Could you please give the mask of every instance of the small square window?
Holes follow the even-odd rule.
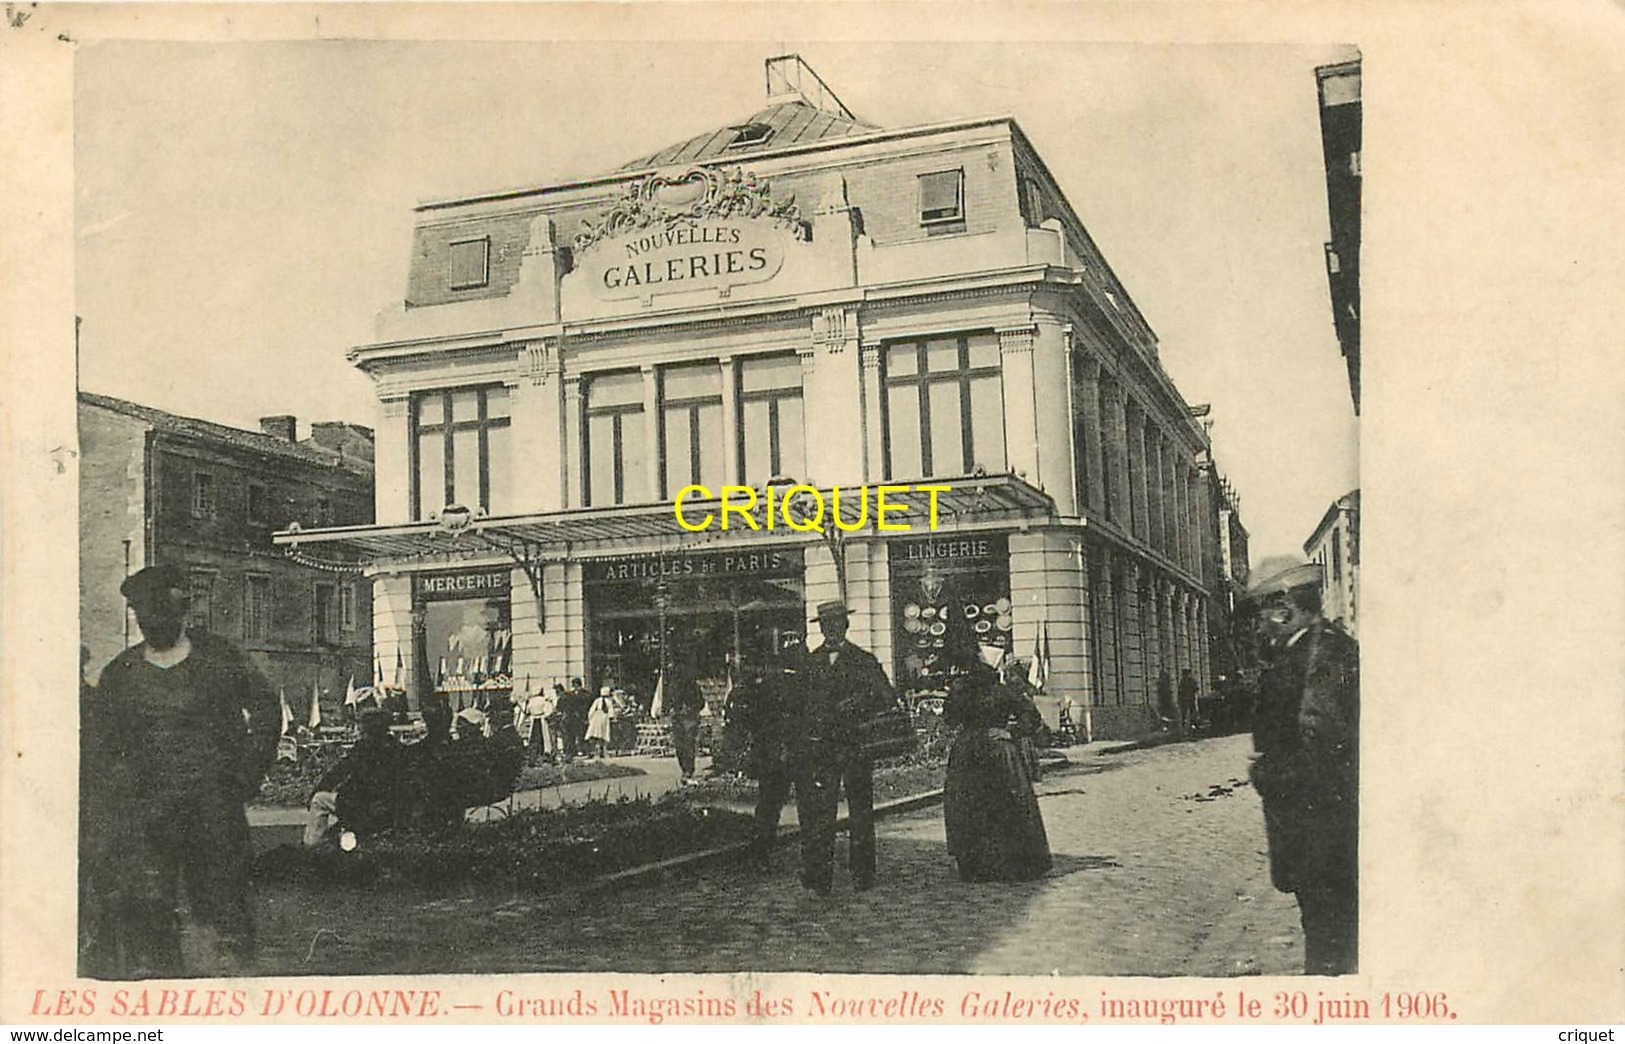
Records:
[[[921,222],[928,224],[963,220],[963,170],[952,170],[919,175],[919,189]]]
[[[449,284],[451,289],[466,289],[484,287],[489,283],[489,238],[482,238],[459,241],[450,244],[449,270],[450,274]]]

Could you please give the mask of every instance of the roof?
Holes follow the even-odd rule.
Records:
[[[1360,508],[1360,489],[1355,489],[1334,501],[1327,510],[1311,536],[1303,545],[1305,554],[1310,554],[1315,546],[1319,543],[1326,532],[1332,525],[1340,513],[1346,512],[1357,516]]]
[[[624,164],[619,169],[630,170],[704,161],[718,156],[744,154],[761,150],[870,133],[881,128],[820,109],[798,99],[769,106],[743,120],[716,128]],[[747,128],[763,128],[749,143],[733,144]]]
[[[300,553],[302,547],[359,555],[364,562],[375,563],[482,552],[544,558],[558,554],[581,558],[644,553],[693,552],[721,542],[810,541],[818,538],[808,533],[743,529],[736,520],[731,531],[709,528],[700,533],[679,530],[672,502],[643,505],[568,509],[555,512],[473,518],[463,529],[452,533],[435,521],[304,530],[291,529],[274,534],[274,541],[298,561],[312,561]],[[938,497],[939,529],[933,533],[924,529],[931,498],[919,484],[902,493],[888,492],[888,504],[907,504],[908,514],[893,516],[891,523],[917,522],[915,536],[946,535],[964,526],[997,523],[1006,525],[1048,519],[1056,513],[1052,498],[1014,475],[997,475],[927,480],[941,490]],[[695,523],[721,510],[719,499],[684,501],[684,516]],[[875,533],[871,525],[863,533]]]
[[[314,444],[293,443],[266,434],[233,427],[201,419],[182,416],[113,397],[81,391],[77,394],[81,403],[98,407],[139,420],[160,431],[251,452],[329,468],[339,468],[363,475],[373,474],[372,462],[352,456],[346,456]]]

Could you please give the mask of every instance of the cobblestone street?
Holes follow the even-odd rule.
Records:
[[[1088,757],[1040,784],[1040,798],[1056,866],[1043,881],[1010,885],[960,883],[944,847],[941,806],[883,819],[879,826],[880,879],[874,891],[856,894],[840,869],[834,896],[820,900],[798,887],[794,843],[781,846],[768,873],[758,875],[732,866],[681,870],[597,897],[492,899],[467,893],[414,901],[396,892],[384,895],[276,890],[261,898],[262,973],[613,971],[782,971],[1193,976],[1293,973],[1301,969],[1302,949],[1294,901],[1270,888],[1259,804],[1244,775],[1250,739],[1234,736]]]

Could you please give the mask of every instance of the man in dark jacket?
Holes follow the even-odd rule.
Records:
[[[118,833],[117,847],[102,849],[97,882],[119,896],[125,914],[111,977],[234,974],[252,951],[254,926],[249,901],[250,843],[243,803],[258,791],[278,739],[279,701],[262,675],[234,645],[207,632],[184,630],[189,601],[184,575],[174,566],[160,565],[133,574],[121,587],[145,638],[105,667],[93,698],[92,733],[85,736],[97,822],[93,830]],[[187,935],[198,947],[183,959],[178,911],[182,888],[193,923]]]
[[[849,819],[849,867],[856,890],[872,888],[876,873],[872,763],[862,752],[861,733],[864,722],[893,705],[895,698],[890,682],[875,657],[846,640],[850,613],[840,601],[819,604],[816,619],[825,640],[822,645],[807,654],[802,706],[795,737],[799,767],[796,784],[802,860],[802,885],[824,896],[832,890],[835,823],[841,791],[845,790]]]
[[[1297,896],[1304,930],[1307,974],[1336,975],[1356,972],[1358,895],[1358,647],[1352,638],[1321,619],[1321,567],[1301,564],[1260,578],[1248,595],[1257,613],[1257,626],[1267,645],[1268,665],[1259,680],[1254,719],[1255,757],[1249,772],[1263,804],[1273,885]]]
[[[729,724],[739,726],[750,739],[745,766],[746,774],[758,782],[758,795],[754,813],[756,830],[751,853],[752,864],[764,868],[769,859],[783,810],[789,796],[793,780],[791,741],[796,699],[801,682],[805,650],[797,636],[787,640],[783,648],[769,655],[766,662],[749,667],[743,680],[729,699]]]

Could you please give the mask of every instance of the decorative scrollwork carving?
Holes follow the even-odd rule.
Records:
[[[583,221],[584,229],[573,238],[576,251],[583,252],[603,240],[649,228],[664,228],[678,223],[712,218],[735,219],[766,219],[789,229],[797,240],[808,240],[811,229],[802,216],[792,194],[782,201],[774,200],[767,181],[737,167],[727,172],[705,167],[692,167],[679,173],[656,172],[628,185],[622,197],[597,222]]]

